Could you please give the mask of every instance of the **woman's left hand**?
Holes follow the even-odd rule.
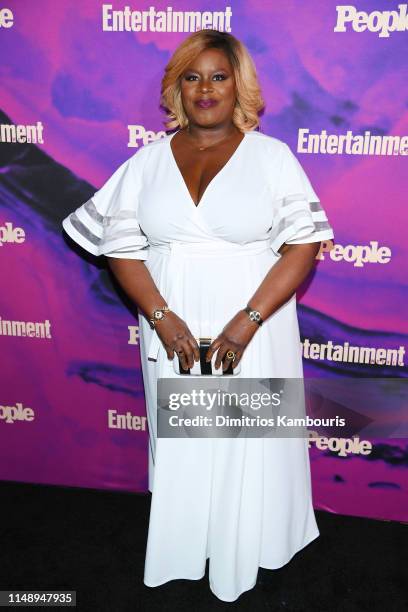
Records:
[[[206,355],[206,360],[210,361],[214,353],[218,350],[215,365],[217,370],[223,362],[223,372],[227,369],[232,361],[233,370],[239,362],[246,347],[256,332],[259,326],[256,322],[250,320],[247,313],[242,310],[237,313],[223,329],[221,333],[214,339],[209,348]],[[237,355],[234,361],[226,357],[226,353],[231,350]]]

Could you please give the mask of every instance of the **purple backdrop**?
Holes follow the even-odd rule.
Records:
[[[155,138],[165,129],[158,101],[163,69],[175,48],[189,32],[103,31],[102,3],[92,0],[38,0],[34,3],[6,2],[9,12],[0,14],[2,100],[1,109],[0,251],[2,276],[0,322],[2,353],[0,412],[0,479],[136,491],[147,491],[147,433],[135,311],[107,271],[105,263],[76,248],[62,235],[61,220],[93,193],[134,150],[129,144],[143,145],[143,139],[131,140],[132,130],[150,131]],[[360,1],[356,10],[367,13],[367,27],[358,31],[356,19],[345,22],[344,31],[334,31],[340,17],[334,0],[277,3],[249,0],[226,3],[188,0],[170,4],[173,10],[223,12],[231,5],[230,30],[246,44],[256,63],[266,105],[259,129],[288,143],[306,170],[335,230],[334,250],[325,253],[297,296],[302,339],[314,342],[400,350],[400,363],[391,365],[304,357],[305,376],[408,377],[404,354],[407,330],[405,298],[407,245],[405,235],[406,155],[303,153],[298,142],[302,129],[314,134],[355,135],[406,137],[408,122],[407,34],[399,21],[383,12],[400,9],[386,0]],[[314,507],[338,513],[408,521],[406,439],[373,439],[371,453],[344,456],[311,447]],[[383,264],[374,257],[358,266],[352,258],[357,246],[369,246],[371,241],[390,250]],[[36,127],[38,142],[10,142],[8,125]],[[127,420],[122,430],[116,424],[117,415],[140,415],[139,424]],[[149,10],[150,2],[128,3],[134,11]],[[30,335],[30,323],[41,324],[39,334]],[[153,6],[166,12],[168,5],[161,1]],[[122,11],[126,3],[116,3],[113,8]]]

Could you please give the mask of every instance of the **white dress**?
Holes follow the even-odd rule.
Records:
[[[256,131],[246,133],[233,155],[208,186],[196,208],[170,148],[171,135],[146,145],[121,165],[105,184],[93,197],[64,219],[63,227],[72,238],[92,254],[143,260],[169,307],[185,320],[194,336],[216,336],[236,312],[245,306],[269,270],[281,257],[278,250],[281,245],[315,242],[333,238],[333,231],[307,176],[295,156],[284,142]],[[139,313],[141,359],[149,430],[149,489],[152,495],[144,578],[144,584],[153,587],[174,579],[198,579],[203,578],[208,557],[210,588],[219,599],[230,602],[255,585],[259,567],[275,569],[284,565],[299,551],[319,535],[312,504],[310,468],[307,441],[303,438],[198,438],[182,439],[156,438],[157,377],[177,377],[155,330],[151,329],[145,317]],[[281,308],[266,320],[253,337],[241,359],[241,377],[303,377],[295,294]]]

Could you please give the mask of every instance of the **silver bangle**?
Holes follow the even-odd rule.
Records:
[[[244,310],[248,315],[250,319],[250,320],[256,322],[260,327],[263,323],[263,320],[259,311],[253,309],[249,306],[245,306]]]

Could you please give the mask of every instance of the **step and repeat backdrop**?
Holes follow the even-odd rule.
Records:
[[[408,130],[408,6],[387,0],[359,0],[353,5],[340,5],[333,0],[246,1],[182,0],[173,3],[138,1],[104,3],[97,0],[38,0],[31,2],[0,0],[1,82],[0,151],[0,251],[1,273],[0,313],[1,373],[0,404],[0,479],[27,482],[141,492],[147,491],[148,436],[139,348],[137,309],[118,287],[103,258],[95,258],[76,246],[62,231],[61,220],[95,193],[122,162],[142,146],[166,134],[159,98],[162,72],[176,46],[195,29],[212,28],[233,33],[246,45],[255,61],[266,105],[259,130],[286,142],[304,167],[335,231],[335,240],[323,244],[314,270],[297,293],[305,376],[332,379],[368,378],[401,380],[407,377],[406,263],[407,259],[406,221]],[[334,437],[309,430],[314,507],[336,513],[402,521],[408,521],[408,452],[401,419],[401,393],[379,393],[366,399],[385,416],[390,428],[382,437]]]

